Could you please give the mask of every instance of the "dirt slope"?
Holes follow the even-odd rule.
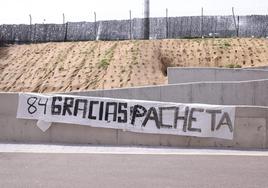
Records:
[[[43,92],[56,92],[112,88],[162,84],[166,83],[166,68],[169,66],[177,66],[182,67],[191,66],[223,67],[240,65],[244,67],[268,65],[268,39],[182,39],[180,40],[163,40],[141,41],[111,41],[107,42],[101,41],[56,43],[32,44],[28,45],[13,45],[0,48],[0,91],[20,91]]]

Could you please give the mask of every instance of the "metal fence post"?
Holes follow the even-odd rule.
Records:
[[[201,32],[201,38],[203,38],[203,20],[204,22],[203,17],[203,6],[201,9],[201,24],[200,22],[201,26],[200,25],[201,29],[200,27]]]
[[[236,19],[234,9],[234,7],[232,7],[232,12],[234,23],[235,28],[236,32],[236,36],[238,37],[238,28],[236,23]]]
[[[129,30],[130,34],[129,32],[129,39],[132,40],[132,14],[130,9],[129,11],[129,18],[130,16],[129,25],[130,29]]]
[[[97,21],[96,12],[94,12],[94,27],[95,37],[95,41],[97,38]]]
[[[148,0],[144,0],[144,39],[148,39],[147,40],[150,38],[150,1]]]
[[[166,38],[169,38],[169,29],[168,16],[168,10],[166,7]]]

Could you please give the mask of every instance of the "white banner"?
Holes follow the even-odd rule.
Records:
[[[235,112],[235,107],[231,106],[208,105],[202,104],[186,104],[162,102],[135,100],[114,99],[108,98],[90,97],[54,94],[55,95],[48,95],[29,93],[21,93],[19,96],[19,101],[17,113],[17,118],[26,119],[34,119],[39,120],[37,125],[44,131],[50,126],[51,122],[67,123],[106,128],[121,129],[128,131],[135,132],[161,134],[166,134],[205,137],[213,137],[227,139],[233,139]]]

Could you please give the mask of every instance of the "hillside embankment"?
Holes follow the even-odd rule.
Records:
[[[101,41],[48,43],[17,45],[11,45],[0,48],[0,91],[9,92],[63,92],[99,89],[104,89],[163,84],[167,83],[167,67],[237,67],[252,67],[268,65],[268,39],[245,38],[223,39],[186,39],[156,40],[144,41],[140,40],[124,41]]]

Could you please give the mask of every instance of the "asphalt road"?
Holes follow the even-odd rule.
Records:
[[[145,155],[113,154],[52,154],[41,153],[37,154],[31,153],[0,153],[0,187],[64,187],[105,187],[109,188],[142,187],[164,188],[165,187],[210,188],[225,187],[223,188],[236,187],[247,188],[259,187],[263,188],[268,186],[268,157],[262,156],[221,156],[199,155],[159,155],[149,154]]]

